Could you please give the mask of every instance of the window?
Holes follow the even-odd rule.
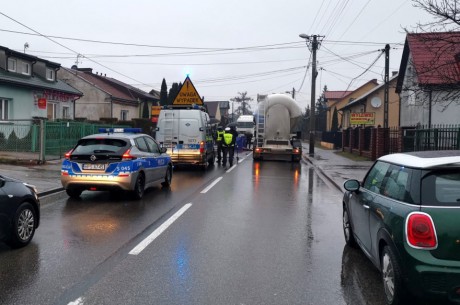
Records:
[[[402,201],[413,203],[408,190],[410,189],[409,180],[411,171],[404,167],[400,167],[392,165],[388,173],[387,177],[384,178],[383,189],[382,194],[386,196],[397,200]]]
[[[31,73],[30,64],[26,62],[20,61],[18,65],[18,72],[23,74],[26,75],[31,75]]]
[[[16,72],[17,67],[16,66],[16,59],[9,58],[8,61],[8,71],[15,72]]]
[[[390,164],[383,162],[377,161],[368,174],[365,180],[364,184],[364,188],[376,193],[382,193],[380,192],[382,185],[382,183],[389,167],[390,167]]]
[[[55,71],[51,69],[47,68],[46,71],[46,79],[52,81],[56,80],[55,79]]]
[[[9,107],[9,101],[4,99],[1,99],[0,102],[0,120],[8,120],[9,116],[8,117]]]
[[[107,139],[88,139],[80,140],[76,148],[72,153],[75,154],[83,154],[104,153],[116,153],[121,155],[125,152],[127,148],[129,143],[123,140],[119,139]]]
[[[125,121],[129,120],[128,119],[128,110],[121,110],[120,119],[120,120]]]
[[[49,120],[53,120],[57,118],[57,111],[58,105],[56,103],[52,103],[48,102],[47,105],[47,117]]]
[[[144,139],[144,137],[140,137],[135,139],[136,145],[140,151],[147,152],[149,151],[147,144]]]
[[[150,151],[150,152],[155,153],[160,153],[160,150],[158,145],[157,144],[153,139],[146,137],[145,138],[145,139],[149,147]]]
[[[425,176],[422,180],[422,203],[426,205],[443,206],[460,206],[460,177],[459,168],[448,170],[450,169],[434,171]]]
[[[69,119],[70,117],[70,108],[66,106],[63,106],[62,109],[62,118],[65,119]]]

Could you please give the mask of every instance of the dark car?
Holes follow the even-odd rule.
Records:
[[[0,175],[0,240],[5,242],[13,248],[19,248],[28,244],[32,239],[37,228],[38,228],[40,219],[40,203],[36,189],[34,186],[15,179]]]
[[[443,302],[449,300],[460,304],[460,151],[456,151],[431,151],[391,154],[379,158],[370,169],[362,182],[351,179],[344,183],[345,193],[343,199],[343,227],[346,243],[352,246],[358,245],[375,266],[381,271],[387,304],[407,304],[403,301],[411,296]]]
[[[65,155],[61,170],[61,182],[69,197],[78,198],[84,190],[95,191],[129,191],[136,200],[142,198],[145,189],[159,183],[167,187],[171,185],[173,166],[171,158],[166,152],[166,148],[160,147],[157,141],[148,135],[141,133],[141,129],[135,128],[112,128],[108,129],[100,129],[101,133],[83,137],[70,152]]]

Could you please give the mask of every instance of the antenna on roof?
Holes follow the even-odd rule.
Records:
[[[81,54],[77,54],[77,58],[76,59],[75,64],[77,67],[80,62],[81,64],[81,61],[79,59],[84,56]]]

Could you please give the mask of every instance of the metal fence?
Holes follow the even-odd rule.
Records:
[[[81,122],[66,121],[59,122],[40,120],[14,120],[0,124],[0,152],[32,153],[37,155],[36,159],[42,161],[62,158],[64,154],[72,148],[81,137],[92,134],[98,133],[98,128],[127,127],[126,125],[96,124]]]
[[[404,140],[403,149],[405,151],[413,151],[436,150],[447,150],[460,149],[460,125],[436,125],[429,128],[424,126],[410,129],[404,129],[403,134],[403,142]]]
[[[359,150],[359,154],[364,154],[369,155],[373,158],[388,154],[400,152],[406,152],[432,150],[460,150],[460,123],[453,125],[433,125],[429,128],[424,126],[410,127],[374,128],[349,128],[342,131],[343,135],[343,139],[342,148],[351,152]],[[362,134],[359,130],[363,130]]]

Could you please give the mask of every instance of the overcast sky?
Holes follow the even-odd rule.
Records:
[[[217,0],[174,1],[142,0],[125,1],[115,0],[50,0],[30,1],[2,1],[0,9],[0,45],[23,53],[25,43],[29,44],[26,53],[55,62],[69,68],[78,61],[78,65],[120,80],[146,91],[159,88],[164,77],[170,90],[172,82],[183,82],[188,73],[199,93],[206,101],[227,100],[246,90],[255,101],[257,94],[276,93],[297,90],[296,98],[303,109],[310,104],[311,86],[311,68],[307,71],[311,53],[304,39],[299,37],[300,33],[325,36],[317,53],[318,70],[316,97],[320,95],[325,84],[329,90],[354,90],[372,78],[382,82],[384,70],[384,56],[380,57],[368,72],[364,73],[376,59],[387,43],[391,45],[390,60],[390,71],[398,71],[405,37],[404,27],[411,30],[418,22],[432,20],[431,16],[414,6],[411,0],[234,0],[221,1]]]

